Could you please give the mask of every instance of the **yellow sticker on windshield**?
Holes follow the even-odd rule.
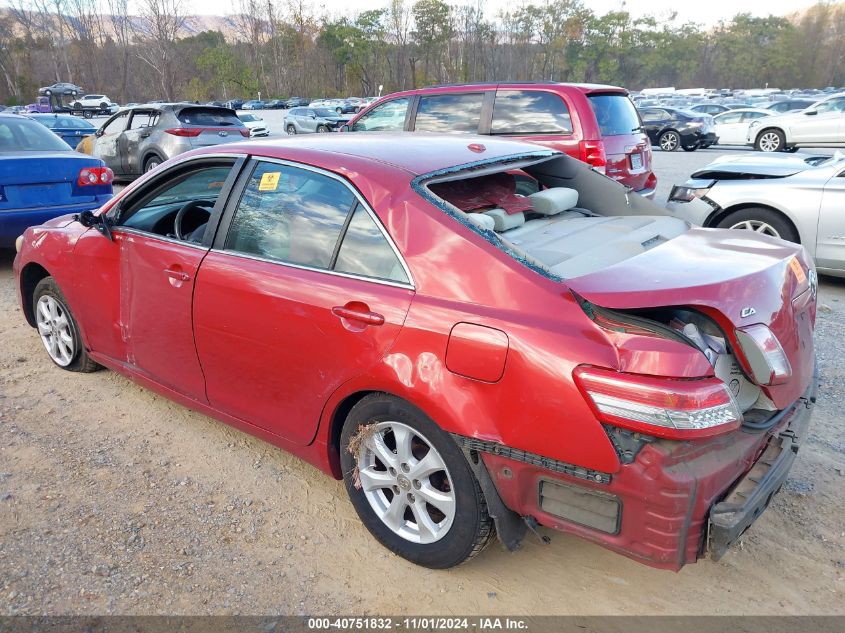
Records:
[[[806,275],[804,270],[797,257],[793,256],[794,257],[790,258],[789,265],[796,277],[799,284],[803,284],[806,279]]]
[[[259,185],[259,191],[276,191],[278,187],[281,172],[267,172],[262,175]]]

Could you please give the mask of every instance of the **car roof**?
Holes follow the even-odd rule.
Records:
[[[414,175],[422,175],[472,163],[516,160],[521,156],[530,155],[539,158],[562,153],[522,141],[492,138],[488,136],[418,132],[400,132],[386,133],[366,132],[305,135],[266,141],[228,144],[225,149],[246,154],[288,159],[302,162],[333,171],[356,170],[346,159],[356,159],[366,163],[377,163]],[[220,146],[199,151],[205,153],[221,152]]]

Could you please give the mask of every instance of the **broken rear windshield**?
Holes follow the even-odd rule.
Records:
[[[177,117],[180,122],[186,125],[212,126],[216,127],[235,126],[241,126],[242,122],[233,111],[216,108],[185,108],[178,113]]]

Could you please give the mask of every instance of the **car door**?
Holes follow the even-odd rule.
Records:
[[[816,249],[816,263],[821,268],[845,270],[845,170],[842,170],[825,184],[820,207]]]
[[[828,99],[818,104],[813,108],[794,115],[794,121],[789,125],[791,133],[790,141],[818,145],[823,145],[841,142],[842,135],[845,131],[842,126],[843,116],[843,108],[845,108],[845,97]]]
[[[727,145],[745,144],[745,132],[747,128],[747,124],[742,123],[743,116],[742,112],[734,111],[721,114],[714,117],[715,128],[714,131],[718,139],[718,144]]]
[[[229,204],[212,250],[202,263],[194,295],[194,331],[210,404],[220,410],[300,445],[312,442],[325,401],[342,383],[365,372],[381,361],[400,331],[414,293],[409,273],[378,220],[347,182],[333,174],[299,165],[261,158],[242,179],[240,198]]]
[[[120,150],[121,137],[129,121],[131,111],[128,110],[117,114],[107,121],[95,134],[95,139],[93,145],[93,155],[102,160],[118,175],[125,175]]]
[[[143,153],[141,147],[145,140],[151,136],[158,114],[153,110],[133,110],[126,130],[121,136],[118,144],[120,150],[123,173],[128,174],[140,174],[144,171],[141,162]]]
[[[197,271],[210,246],[213,232],[239,165],[234,158],[205,158],[189,161],[169,169],[135,190],[109,212],[114,224],[111,241],[93,229],[80,236],[74,252],[76,291],[79,297],[80,322],[87,323],[86,340],[93,354],[103,357],[179,393],[201,402],[206,401],[204,380],[195,348],[192,320],[192,302]],[[174,238],[174,219],[181,206],[202,200],[211,211],[211,220],[205,227],[204,240],[193,241]],[[191,229],[198,229],[209,216],[208,212],[197,211],[185,217]]]

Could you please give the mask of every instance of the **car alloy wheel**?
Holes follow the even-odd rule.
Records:
[[[54,297],[46,294],[38,299],[36,310],[36,322],[39,334],[50,357],[55,363],[62,367],[67,367],[73,360],[76,354],[76,346],[72,328],[66,307]]]
[[[373,511],[391,531],[406,540],[414,543],[427,544],[438,541],[449,532],[455,517],[456,501],[449,471],[443,458],[437,450],[422,434],[402,422],[388,421],[377,423],[362,444],[357,457],[358,474],[363,492]]]
[[[148,159],[145,170],[147,172],[151,171],[159,166],[162,162],[156,157]]]
[[[766,222],[758,220],[744,220],[739,222],[738,222],[729,227],[730,229],[745,230],[752,231],[758,233],[775,237],[781,238],[780,234],[776,229]]]
[[[662,150],[671,152],[676,150],[680,144],[680,139],[677,133],[669,131],[662,134],[659,140],[659,144]]]
[[[288,135],[295,135],[297,132],[295,126],[291,124],[286,127],[286,131]]]
[[[318,127],[317,125],[316,132],[319,133],[327,133],[329,132],[329,128],[327,126],[323,125],[319,125]]]
[[[775,131],[769,131],[762,134],[758,142],[759,150],[766,152],[778,152],[781,148],[781,139],[779,134]]]

